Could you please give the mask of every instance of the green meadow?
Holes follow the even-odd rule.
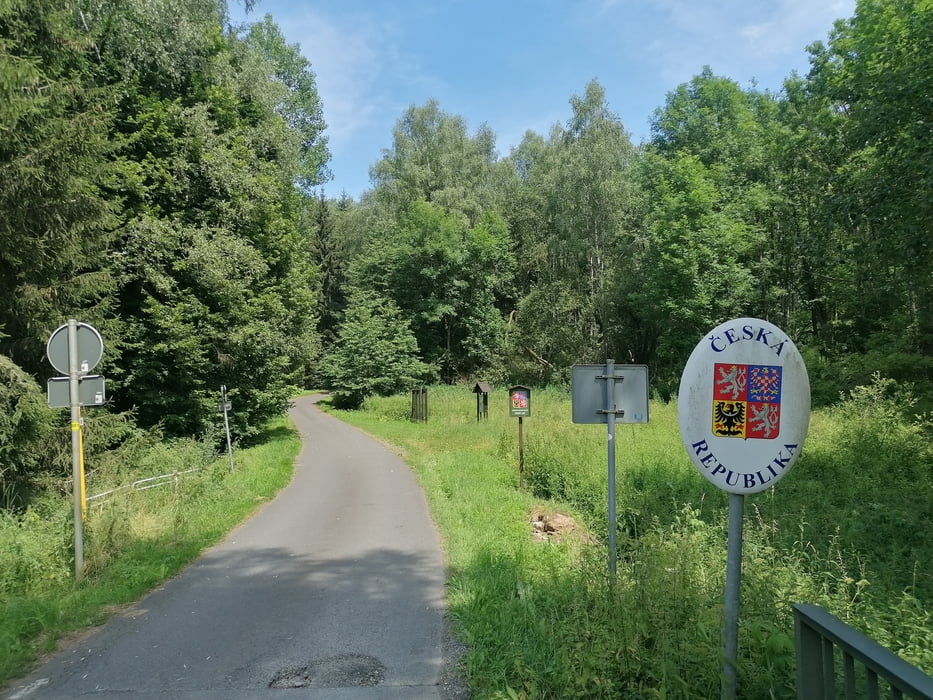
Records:
[[[410,421],[410,397],[369,398],[360,411],[330,411],[383,441],[411,465],[424,488],[445,547],[449,568],[448,601],[453,628],[468,647],[463,668],[475,698],[708,698],[719,696],[726,547],[727,496],[710,485],[689,461],[678,434],[675,403],[652,402],[649,424],[616,426],[618,574],[609,576],[607,552],[607,443],[605,426],[571,424],[569,391],[534,390],[531,417],[524,419],[524,473],[519,476],[518,419],[508,418],[505,389],[492,392],[488,420],[477,423],[475,397],[467,387],[430,387],[428,423]],[[926,671],[933,674],[933,462],[928,419],[911,415],[911,396],[893,383],[880,379],[829,408],[815,411],[801,459],[773,489],[746,498],[738,692],[748,698],[794,698],[793,602],[818,604]],[[20,675],[67,636],[97,623],[175,573],[287,484],[299,443],[287,420],[281,419],[267,427],[260,446],[236,452],[236,472],[206,444],[190,440],[151,445],[134,458],[133,475],[194,471],[150,491],[124,490],[89,509],[85,542],[86,576],[78,585],[72,580],[70,501],[53,493],[19,511],[0,511],[0,682]],[[93,472],[92,494],[137,479],[116,463]],[[539,530],[532,520],[557,524],[553,532]]]
[[[720,695],[728,495],[709,484],[689,461],[678,432],[676,403],[652,402],[650,423],[616,427],[618,575],[607,573],[607,435],[605,425],[572,425],[569,391],[534,390],[531,416],[523,421],[524,473],[519,476],[518,419],[508,417],[505,388],[490,393],[489,420],[477,423],[475,397],[466,386],[430,388],[428,423],[411,422],[409,397],[369,398],[361,411],[334,413],[395,447],[413,467],[425,489],[449,557],[449,612],[463,641],[469,645],[465,670],[477,698],[708,698]],[[829,408],[814,411],[802,457],[774,488],[745,498],[744,545],[739,647],[739,694],[751,698],[794,698],[795,671],[792,602],[818,604],[931,674],[933,661],[933,464],[928,419],[911,415],[911,395],[890,381],[877,380]],[[543,513],[571,517],[567,531],[537,536],[531,521]]]

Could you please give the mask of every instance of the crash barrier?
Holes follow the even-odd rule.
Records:
[[[910,698],[922,700],[933,700],[933,678],[816,605],[794,604],[797,665],[797,700],[837,700],[837,682],[841,681],[840,691],[846,700],[862,699],[875,700],[885,696],[895,700]],[[841,674],[837,669],[837,659],[841,659]]]
[[[141,491],[166,485],[177,485],[181,476],[195,472],[200,471],[200,469],[189,469],[156,476],[149,477],[137,480],[129,484],[123,485],[107,491],[87,497],[87,503],[97,505],[103,504],[114,496],[126,491]]]

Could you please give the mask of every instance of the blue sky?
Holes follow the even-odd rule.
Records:
[[[835,20],[852,16],[856,0],[258,0],[249,19],[271,14],[290,44],[298,44],[314,70],[323,104],[334,178],[324,186],[329,197],[345,191],[354,198],[370,187],[369,169],[391,145],[391,130],[407,108],[435,98],[443,111],[463,117],[471,133],[484,122],[496,133],[498,154],[506,157],[528,129],[546,135],[553,124],[569,119],[571,95],[581,95],[587,83],[594,78],[604,86],[610,109],[618,115],[636,144],[648,138],[651,114],[664,104],[667,94],[709,65],[716,75],[730,77],[745,89],[755,81],[760,89],[779,91],[784,77],[808,70],[807,44],[826,39]],[[234,10],[233,20],[244,20],[241,10]]]

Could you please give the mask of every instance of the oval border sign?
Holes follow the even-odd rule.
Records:
[[[739,318],[719,325],[700,341],[688,360],[681,378],[678,401],[678,413],[681,436],[690,458],[703,476],[720,489],[735,494],[753,494],[771,487],[788,472],[799,456],[808,430],[810,414],[810,389],[807,371],[799,351],[786,334],[769,322],[752,318]]]

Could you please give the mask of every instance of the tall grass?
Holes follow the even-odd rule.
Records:
[[[605,542],[607,531],[606,428],[571,424],[568,393],[552,390],[534,392],[533,415],[525,421],[525,485],[519,486],[516,419],[507,418],[505,391],[492,393],[489,422],[475,423],[475,399],[466,388],[441,387],[430,390],[430,423],[408,422],[408,397],[369,398],[362,411],[340,416],[399,447],[420,477],[445,542],[451,569],[449,606],[463,640],[471,646],[466,661],[470,684],[479,698],[707,698],[719,695],[727,497],[698,475],[680,443],[675,405],[652,403],[650,424],[616,427],[618,575],[608,577]],[[834,408],[815,413],[801,460],[771,491],[747,497],[741,617],[739,687],[743,698],[795,698],[791,602],[820,604],[927,671],[933,671],[933,539],[933,466],[928,421],[902,418],[909,399],[896,385],[878,379],[872,386],[860,388]],[[602,542],[587,544],[585,539],[543,543],[531,537],[530,512],[539,507],[570,513]]]
[[[94,494],[138,478],[197,469],[158,488],[141,491],[121,490],[103,504],[90,506],[85,527],[85,577],[81,583],[74,583],[72,505],[64,496],[48,495],[17,514],[0,510],[0,683],[25,672],[38,654],[53,649],[60,638],[72,631],[101,622],[116,606],[135,600],[153,586],[171,576],[216,541],[288,482],[300,442],[285,418],[268,425],[261,445],[236,452],[236,472],[230,473],[227,458],[217,459],[209,445],[189,440],[153,445],[142,451],[134,474],[128,474],[124,464],[96,470],[89,479],[89,488]]]

